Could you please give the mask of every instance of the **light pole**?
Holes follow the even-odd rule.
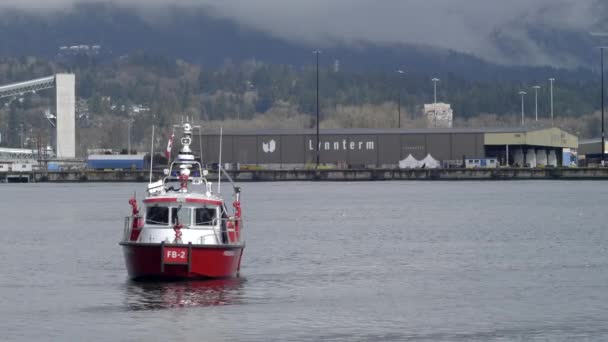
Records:
[[[320,149],[319,130],[319,56],[322,52],[320,50],[316,50],[312,52],[316,55],[316,166],[318,170],[320,159],[320,152],[319,147]]]
[[[553,101],[553,83],[555,82],[555,78],[549,78],[550,84],[550,105],[551,123],[553,127],[554,112],[553,109],[554,108]]]
[[[600,46],[601,72],[601,109],[602,113],[601,122],[601,149],[600,147],[601,155],[601,165],[603,166],[605,163],[605,142],[604,119],[604,103],[605,99],[604,74],[604,49],[608,47],[605,46]],[[602,37],[608,37],[608,32],[589,32],[591,36]]]
[[[441,80],[437,78],[433,78],[432,80],[434,84],[434,102],[436,105],[437,101],[437,82],[438,82]]]
[[[605,99],[604,80],[604,47],[600,47],[601,67],[601,109],[602,113],[601,120],[601,149],[600,147],[601,155],[601,165],[604,166],[605,160],[605,143],[604,120],[604,103]]]
[[[127,122],[128,128],[128,142],[127,155],[130,155],[131,153],[131,120],[130,118]]]
[[[398,128],[401,128],[401,88],[399,83],[398,86]],[[396,71],[397,73],[402,75],[405,74],[405,71],[399,69],[399,70]]]
[[[525,123],[524,118],[524,98],[527,93],[523,91],[520,91],[519,93],[521,96],[521,123],[522,127],[523,127]]]
[[[541,87],[537,85],[536,85],[532,87],[535,91],[535,121],[538,121],[538,91]]]

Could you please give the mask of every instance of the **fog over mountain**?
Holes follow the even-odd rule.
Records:
[[[567,67],[574,67],[587,64],[592,60],[594,39],[587,32],[598,28],[606,6],[599,0],[382,0],[250,0],[246,1],[224,0],[93,0],[22,0],[18,2],[1,0],[0,11],[5,12],[12,8],[42,15],[63,15],[73,10],[75,4],[90,3],[108,3],[121,8],[134,8],[141,17],[149,22],[161,25],[177,19],[166,14],[166,7],[203,9],[212,18],[233,20],[244,30],[260,31],[290,43],[329,48],[338,45],[347,45],[353,47],[363,47],[367,44],[405,44],[453,50],[474,55],[493,62],[522,65],[549,65]]]

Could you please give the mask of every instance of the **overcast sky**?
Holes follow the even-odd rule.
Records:
[[[500,54],[489,39],[497,33],[502,37],[518,41],[531,53],[542,53],[536,43],[530,39],[523,28],[530,23],[537,23],[549,29],[556,28],[563,29],[588,30],[594,19],[593,3],[600,0],[121,0],[102,0],[106,2],[112,1],[122,5],[145,6],[146,10],[168,4],[205,6],[212,9],[215,15],[235,19],[241,23],[289,40],[299,40],[321,45],[337,40],[350,42],[365,41],[396,43],[418,43],[468,52],[492,60],[500,60]],[[67,9],[75,2],[96,0],[0,0],[0,7],[15,6],[34,11],[47,11],[51,9]]]

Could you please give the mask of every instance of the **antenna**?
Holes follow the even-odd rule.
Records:
[[[152,181],[153,163],[154,153],[154,137],[155,127],[153,124],[152,129],[152,137],[151,144],[150,163],[150,169],[149,182],[151,185]]]
[[[198,140],[199,138],[199,156],[201,164],[202,166],[203,162],[203,157],[202,142],[202,138],[201,125],[197,126],[199,135]],[[201,171],[202,173],[202,170]]]
[[[222,193],[221,192],[221,174],[222,168],[221,164],[222,148],[222,141],[223,131],[223,127],[220,127],[219,149],[219,154],[218,173],[218,194]]]
[[[171,160],[171,155],[173,147],[173,142],[175,131],[175,124],[172,128],[172,134],[170,138],[171,144],[171,148],[168,153],[169,153],[169,155],[167,159],[167,165],[170,170]]]

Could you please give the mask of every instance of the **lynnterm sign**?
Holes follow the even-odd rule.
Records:
[[[355,150],[353,151],[362,150],[374,150],[375,146],[374,141],[357,141],[344,139],[340,141],[319,141],[319,150],[330,151],[338,151]],[[310,151],[316,150],[312,139],[308,139],[308,147]]]

